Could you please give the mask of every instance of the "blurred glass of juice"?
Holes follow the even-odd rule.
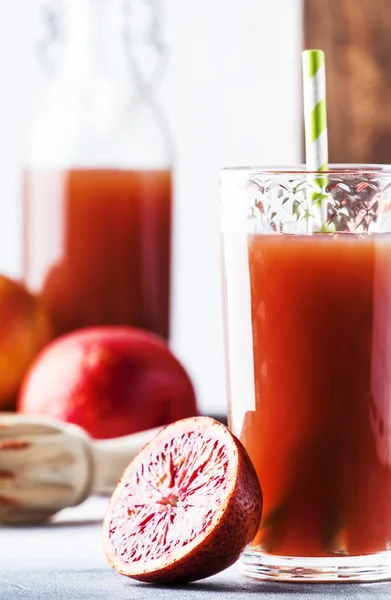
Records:
[[[58,335],[80,327],[98,325],[132,325],[152,331],[167,339],[169,334],[172,201],[172,183],[170,138],[156,100],[153,84],[164,62],[156,35],[160,35],[160,21],[152,10],[146,19],[136,11],[130,16],[114,0],[64,0],[62,14],[66,43],[39,113],[33,123],[31,141],[24,177],[23,277],[29,289],[41,296],[50,312]],[[153,58],[154,70],[151,74],[142,62],[146,51]],[[142,53],[138,47],[141,26],[146,28]],[[155,36],[148,36],[150,23],[148,19],[153,19]]]

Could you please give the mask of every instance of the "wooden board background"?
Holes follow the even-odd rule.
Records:
[[[322,48],[326,54],[327,102],[329,141],[329,162],[350,162],[391,163],[391,0],[304,0],[304,48]]]

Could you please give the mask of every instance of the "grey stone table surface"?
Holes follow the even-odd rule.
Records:
[[[106,504],[105,499],[90,499],[81,508],[64,510],[53,522],[45,526],[9,528],[0,528],[0,600],[17,600],[21,599],[38,600],[125,600],[129,599],[162,600],[207,600],[226,600],[230,598],[241,600],[259,597],[265,600],[276,600],[302,597],[306,600],[341,599],[353,600],[370,599],[391,599],[391,583],[359,584],[297,584],[258,582],[240,576],[236,566],[214,577],[184,586],[170,588],[138,583],[116,574],[108,565],[101,546],[101,520]]]

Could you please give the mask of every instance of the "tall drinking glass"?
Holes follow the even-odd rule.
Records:
[[[304,169],[225,169],[221,175],[221,219],[224,277],[224,301],[229,393],[229,423],[232,430],[242,440],[256,468],[264,496],[264,510],[259,532],[241,559],[243,573],[259,578],[287,580],[377,580],[391,577],[391,166],[334,166],[320,178]]]

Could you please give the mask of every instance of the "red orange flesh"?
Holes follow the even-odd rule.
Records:
[[[208,417],[195,417],[178,421],[164,428],[138,455],[129,465],[112,497],[104,523],[103,534],[106,555],[113,568],[122,574],[141,581],[156,583],[184,583],[213,575],[234,563],[246,546],[254,538],[260,522],[262,507],[262,496],[256,473],[242,444],[220,423]]]

